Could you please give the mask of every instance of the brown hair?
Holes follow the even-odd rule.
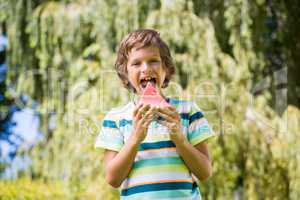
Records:
[[[175,69],[169,49],[165,42],[161,39],[158,32],[154,30],[150,29],[139,29],[132,32],[127,35],[122,41],[119,47],[117,57],[115,64],[115,69],[125,88],[129,89],[133,89],[134,93],[136,91],[130,83],[127,76],[127,64],[129,56],[130,51],[134,48],[141,48],[153,45],[159,49],[160,54],[163,64],[163,66],[166,72],[166,77],[162,86],[163,88],[167,87],[172,75],[175,73]]]

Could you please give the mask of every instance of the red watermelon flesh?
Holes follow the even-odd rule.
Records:
[[[166,102],[166,100],[161,96],[156,88],[149,82],[144,90],[140,100],[139,103],[148,104],[152,105],[153,106],[165,107],[170,106],[170,104]]]

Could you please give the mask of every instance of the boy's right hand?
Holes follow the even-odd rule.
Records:
[[[149,107],[151,106],[147,104],[147,105],[140,104],[134,109],[133,116],[133,130],[132,139],[138,144],[140,144],[145,138],[147,134],[148,127],[155,115],[157,111],[157,108],[155,107]]]

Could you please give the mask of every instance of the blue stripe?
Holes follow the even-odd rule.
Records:
[[[183,119],[189,120],[189,113],[180,113],[180,117]]]
[[[180,113],[180,118],[183,120],[189,120],[189,114],[187,113]],[[160,116],[158,116],[157,120],[165,121],[164,120],[166,119]]]
[[[195,191],[198,187],[197,183],[195,182],[193,182],[192,187],[192,191],[195,192]]]
[[[194,121],[203,117],[203,116],[202,112],[197,112],[193,114],[192,114],[189,119],[190,123],[190,124]]]
[[[108,120],[103,120],[103,127],[116,128],[117,128],[117,126],[115,122],[116,121]]]
[[[181,104],[185,104],[189,102],[190,101],[185,100],[181,100],[173,98],[169,98],[169,102],[168,103],[177,105]]]
[[[175,144],[171,141],[162,141],[160,142],[148,143],[144,143],[140,144],[139,149],[139,151],[141,151],[149,149],[157,149],[169,147],[175,147]]]
[[[122,127],[127,125],[127,124],[131,125],[132,124],[132,120],[130,120],[122,119],[121,121],[120,119],[119,126],[120,127]]]
[[[121,192],[121,196],[127,196],[132,195],[137,193],[146,192],[156,191],[167,190],[178,190],[183,189],[192,190],[194,189],[194,185],[193,183],[185,182],[169,182],[167,183],[162,183],[148,184],[136,186],[126,189],[122,190]]]

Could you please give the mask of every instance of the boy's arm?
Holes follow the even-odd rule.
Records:
[[[202,142],[194,146],[191,144],[184,138],[182,141],[175,142],[176,148],[176,149],[179,154],[183,159],[187,166],[191,171],[199,180],[203,181],[210,177],[212,174],[212,167],[208,149],[207,144],[206,142]]]
[[[149,124],[153,118],[155,113],[155,108],[148,105],[140,105],[134,110],[133,117],[133,122],[134,126],[132,135],[124,145],[119,152],[114,151],[110,150],[106,150],[104,156],[105,169],[105,173],[106,179],[109,184],[114,187],[119,187],[123,181],[128,175],[131,169],[138,151],[139,144],[145,139]]]
[[[112,186],[116,188],[120,186],[122,182],[127,176],[128,175],[133,163],[138,150],[138,146],[139,144],[133,140],[132,141],[125,143],[125,144],[122,149],[118,152],[110,150],[105,150],[104,157],[105,173],[106,181]]]
[[[181,130],[181,126],[179,113],[177,113],[176,108],[172,106],[167,108],[160,109],[159,115],[166,120],[159,122],[169,128],[171,140],[175,143],[177,152],[183,159],[187,166],[194,175],[200,180],[204,180],[208,178],[212,175],[212,167],[211,162],[209,156],[207,144],[203,141],[196,145],[191,144],[184,135]]]

